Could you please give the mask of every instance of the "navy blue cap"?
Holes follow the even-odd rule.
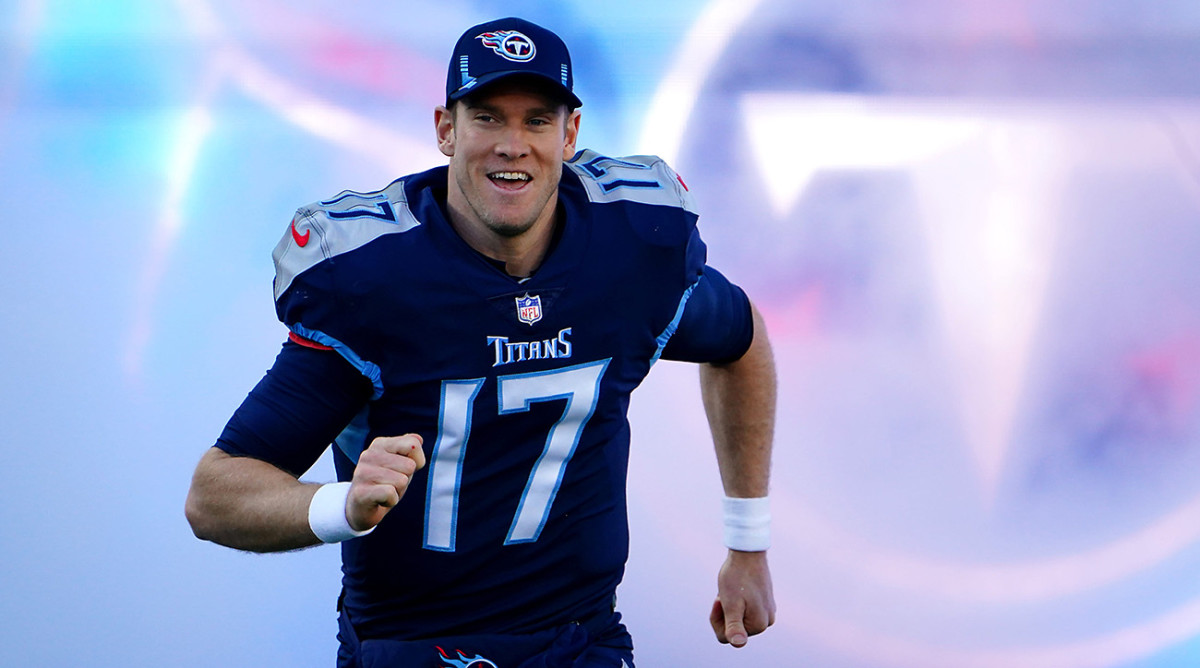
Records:
[[[573,91],[573,73],[569,53],[565,44],[555,33],[523,19],[511,17],[490,21],[473,27],[464,32],[456,44],[447,75],[447,104],[453,102],[490,83],[513,75],[533,75],[554,84],[570,108],[580,107],[582,103]]]

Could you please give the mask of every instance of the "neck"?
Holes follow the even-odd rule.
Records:
[[[499,234],[473,218],[466,212],[459,209],[452,200],[447,202],[447,211],[449,223],[454,230],[471,248],[485,256],[503,264],[508,275],[519,278],[529,277],[540,267],[551,247],[558,222],[557,207],[557,198],[552,198],[545,213],[526,230],[511,236]]]

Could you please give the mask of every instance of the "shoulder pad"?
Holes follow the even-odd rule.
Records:
[[[611,202],[630,201],[645,204],[678,207],[694,214],[698,213],[693,197],[680,177],[658,156],[633,156],[618,158],[607,157],[590,150],[582,150],[565,165],[579,176],[592,202]]]
[[[272,254],[276,269],[274,284],[274,297],[277,301],[292,283],[296,276],[327,259],[359,248],[384,235],[406,232],[420,225],[408,206],[403,180],[397,180],[381,190],[368,193],[344,191],[332,199],[314,203],[298,209],[285,233]]]

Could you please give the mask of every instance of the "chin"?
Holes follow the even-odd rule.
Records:
[[[499,236],[511,238],[519,236],[529,230],[533,225],[533,221],[524,221],[518,222],[499,220],[492,220],[487,222],[487,226],[491,231]]]

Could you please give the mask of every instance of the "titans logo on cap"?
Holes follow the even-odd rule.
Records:
[[[515,31],[493,31],[480,34],[475,38],[481,40],[482,44],[492,49],[495,53],[508,60],[516,62],[526,62],[532,60],[536,53],[536,48],[532,40],[522,33]]]

